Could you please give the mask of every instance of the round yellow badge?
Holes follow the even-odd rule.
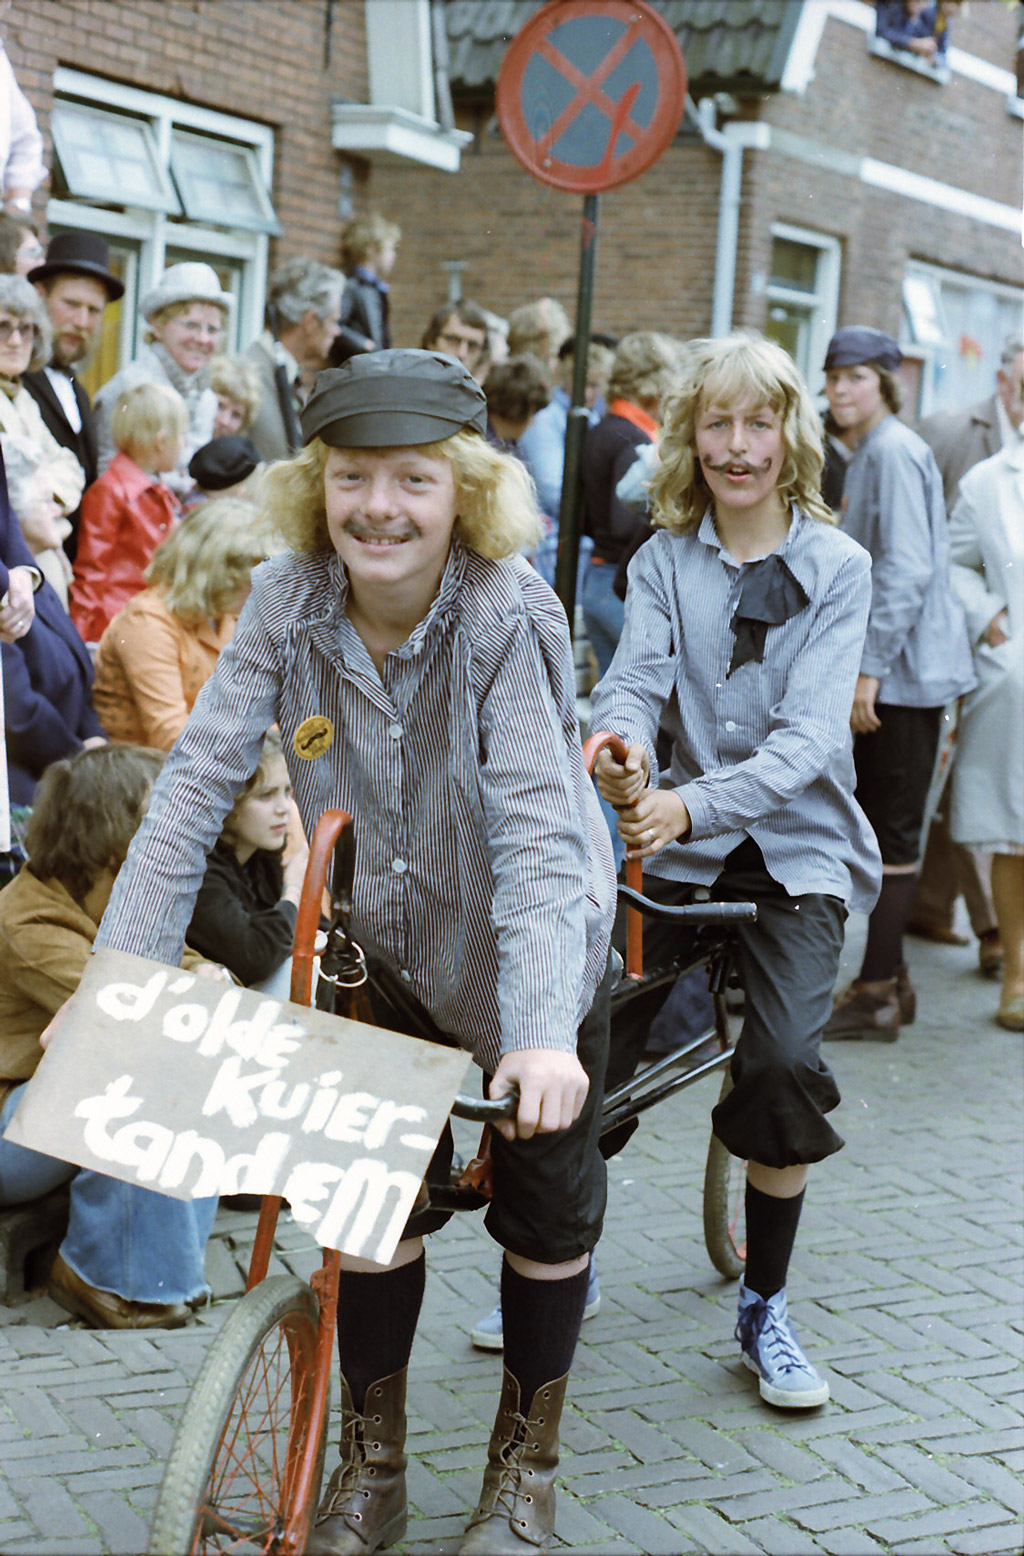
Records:
[[[329,719],[321,715],[314,715],[303,721],[296,730],[293,739],[293,749],[300,758],[311,760],[319,757],[328,750],[333,740],[333,725]]]

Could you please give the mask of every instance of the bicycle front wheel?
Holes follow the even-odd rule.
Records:
[[[168,1461],[151,1527],[149,1549],[153,1556],[186,1556],[223,1552],[301,1553],[319,1492],[329,1412],[324,1409],[311,1494],[298,1506],[298,1470],[310,1438],[315,1384],[319,1306],[311,1287],[294,1276],[277,1276],[260,1282],[239,1301],[213,1344],[196,1387],[184,1411]]]

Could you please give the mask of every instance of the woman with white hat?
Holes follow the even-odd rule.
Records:
[[[189,412],[189,421],[179,465],[163,477],[179,496],[190,491],[194,483],[188,473],[188,464],[195,451],[211,440],[218,404],[217,397],[208,384],[209,359],[219,350],[228,313],[233,301],[231,293],[222,290],[215,270],[205,262],[187,261],[168,266],[156,286],[143,297],[139,310],[146,321],[146,343],[134,360],[99,389],[94,403],[101,473],[116,453],[109,424],[113,407],[124,388],[148,380],[170,384],[184,399]]]

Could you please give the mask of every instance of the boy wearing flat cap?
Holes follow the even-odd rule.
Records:
[[[858,797],[877,835],[883,863],[882,891],[871,914],[860,975],[839,998],[825,1033],[827,1038],[896,1041],[900,1027],[914,1020],[916,999],[903,958],[903,935],[913,899],[921,847],[921,832],[946,706],[976,684],[964,613],[950,587],[948,527],[940,471],[926,442],[897,418],[902,395],[896,373],[903,356],[895,339],[867,325],[838,329],[829,343],[825,361],[825,391],[834,421],[855,447],[846,471],[841,525],[872,557],[872,597],[865,646],[851,712]]]
[[[460,1550],[490,1554],[543,1548],[552,1534],[559,1419],[605,1203],[605,1170],[597,1149],[608,1027],[608,949],[615,888],[607,830],[582,761],[569,630],[558,599],[518,554],[539,532],[530,485],[520,463],[487,445],[484,393],[456,359],[423,351],[393,350],[361,355],[319,376],[302,414],[305,449],[266,475],[265,504],[293,549],[257,569],[236,632],[163,771],[97,941],[171,962],[179,955],[204,859],[240,786],[254,770],[267,728],[277,722],[306,833],[327,807],[342,807],[354,817],[358,854],[352,919],[354,936],[418,997],[440,1029],[473,1051],[495,1097],[519,1086],[519,1113],[494,1138],[494,1191],[486,1226],[503,1248],[505,1374],[481,1498]],[[405,1528],[405,1375],[425,1284],[420,1225],[410,1224],[389,1268],[343,1257],[338,1330],[342,1377],[342,1458],[325,1495],[309,1552],[368,1553],[400,1540]],[[328,749],[309,759],[300,732],[314,715],[333,731]]]

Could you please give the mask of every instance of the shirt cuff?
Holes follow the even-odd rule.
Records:
[[[676,788],[674,792],[686,807],[691,821],[690,831],[678,840],[681,844],[710,833],[710,808],[696,783],[692,782]]]

